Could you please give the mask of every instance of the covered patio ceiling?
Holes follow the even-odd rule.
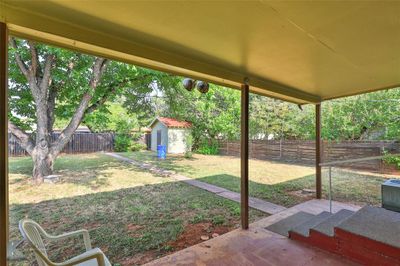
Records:
[[[74,49],[172,73],[205,80],[237,89],[248,77],[251,91],[301,104],[310,103],[382,89],[400,86],[400,2],[376,1],[354,1],[350,2],[322,1],[203,1],[80,1],[46,0],[40,1],[0,0],[0,22],[5,22],[11,34]]]

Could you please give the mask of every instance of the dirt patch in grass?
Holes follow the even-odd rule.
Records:
[[[224,234],[234,229],[234,226],[218,225],[214,225],[210,222],[202,222],[200,223],[192,224],[188,224],[184,227],[183,231],[176,240],[170,241],[166,243],[163,248],[139,253],[127,258],[125,258],[119,261],[119,264],[124,265],[141,265],[149,262],[156,259],[197,244],[205,241],[201,239],[202,236],[206,236],[210,239],[217,236],[214,234],[220,235]],[[125,227],[130,233],[128,234],[137,236],[141,233],[137,232],[144,228],[134,224],[130,224]]]
[[[159,251],[157,250],[151,250],[143,253],[139,253],[131,257],[123,259],[119,264],[123,266],[138,265],[146,264],[147,263],[157,258],[161,255]]]
[[[139,231],[144,228],[144,226],[133,224],[129,224],[126,226],[126,230],[128,234],[132,237],[139,237],[143,234]]]
[[[285,191],[290,195],[296,197],[300,200],[298,201],[304,201],[311,200],[315,198],[315,192],[307,189],[300,189],[302,190],[289,191]]]
[[[209,222],[202,222],[204,223],[190,224],[186,225],[183,232],[179,236],[175,241],[171,241],[167,243],[168,246],[174,249],[174,251],[180,250],[194,245],[204,241],[200,238],[203,236],[207,236],[210,240],[213,236],[214,233],[220,235],[228,232],[234,229],[234,228],[230,226],[218,225],[214,225]]]

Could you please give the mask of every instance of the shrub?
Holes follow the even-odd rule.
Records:
[[[385,163],[395,165],[397,169],[400,169],[400,156],[388,156],[390,157],[385,157],[384,160]],[[385,154],[387,154],[386,152]]]
[[[184,157],[189,159],[192,158],[192,152],[193,138],[191,134],[192,133],[188,133],[187,135],[186,133],[185,140],[185,145],[186,143]]]
[[[184,157],[188,159],[191,159],[193,157],[193,153],[191,151],[187,151],[184,153]]]
[[[219,151],[218,143],[213,141],[209,142],[207,141],[203,141],[199,146],[197,150],[198,153],[208,155],[216,155],[220,152]]]
[[[118,135],[115,137],[114,144],[114,148],[116,152],[127,152],[130,148],[132,144],[132,139],[127,135]]]
[[[130,150],[133,151],[138,151],[146,149],[148,147],[145,144],[137,142],[132,142],[132,144],[130,146]]]

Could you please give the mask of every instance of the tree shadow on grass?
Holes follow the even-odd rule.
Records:
[[[240,212],[239,204],[181,182],[167,182],[163,183],[128,188],[107,192],[102,192],[39,202],[34,204],[14,204],[10,206],[10,239],[21,239],[17,224],[19,220],[28,217],[40,223],[50,234],[59,234],[84,228],[89,230],[93,245],[101,248],[114,263],[142,254],[150,250],[155,250],[154,257],[172,252],[167,243],[175,240],[182,231],[187,223],[210,222],[217,220],[231,227],[235,227],[239,222]],[[52,260],[62,261],[83,251],[82,241],[73,240],[49,246]],[[261,213],[252,210],[251,217],[262,217]]]
[[[381,184],[387,179],[379,175],[363,174],[348,171],[341,169],[334,169],[332,175],[332,194],[333,200],[360,205],[366,204],[379,206],[381,203]],[[286,207],[290,207],[305,201],[315,198],[315,193],[309,193],[315,190],[315,175],[313,174],[278,183],[272,184],[259,183],[249,180],[249,195],[258,198]],[[220,174],[197,178],[197,180],[215,185],[240,193],[240,177],[227,174]],[[322,188],[323,198],[328,199],[329,182],[327,171],[323,171],[322,182]]]
[[[62,156],[58,159],[56,161],[54,169],[54,175],[58,175],[61,180],[53,185],[57,186],[59,184],[72,184],[95,190],[103,186],[109,186],[112,182],[118,180],[111,180],[112,176],[119,172],[124,173],[124,171],[134,171],[139,173],[148,172],[148,170],[145,170],[131,164],[122,162],[103,154],[97,154],[93,155],[74,155]],[[10,173],[9,184],[15,186],[32,186],[31,181],[32,165],[30,157],[26,157],[24,158],[19,158],[18,161],[10,163]]]
[[[139,151],[141,152],[136,152],[120,153],[120,155],[134,160],[140,162],[154,165],[155,166],[161,168],[165,170],[173,171],[177,173],[183,173],[188,172],[195,171],[195,169],[188,165],[182,165],[178,162],[185,161],[195,161],[199,159],[193,157],[187,158],[180,154],[178,155],[167,155],[166,159],[161,159],[157,158],[157,154],[155,152],[147,151]]]
[[[289,181],[270,185],[256,182],[249,180],[249,196],[257,198],[270,202],[287,207],[290,207],[300,203],[312,199],[309,197],[301,197],[289,192],[299,190],[309,187],[314,182],[309,175],[305,177],[299,178]],[[240,193],[240,177],[235,176],[227,174],[221,174],[217,175],[213,175],[195,179],[197,180],[212,184],[217,186],[222,187],[235,192]]]

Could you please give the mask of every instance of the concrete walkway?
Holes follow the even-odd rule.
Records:
[[[166,176],[170,177],[174,179],[202,189],[210,192],[227,199],[240,203],[240,193],[235,192],[213,185],[175,173],[175,172],[159,168],[153,165],[148,163],[144,163],[113,153],[104,153],[107,155],[117,159],[134,165],[142,169],[146,169],[155,174]],[[280,212],[286,210],[286,208],[282,206],[271,203],[254,197],[249,197],[249,205],[250,207],[269,214],[275,214]]]

